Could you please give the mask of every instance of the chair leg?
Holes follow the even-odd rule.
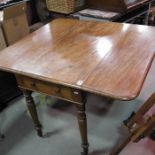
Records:
[[[150,136],[150,135],[152,132],[155,126],[155,115],[153,116],[149,119],[142,125],[141,125],[134,130],[133,131],[129,137],[127,137],[125,141],[118,147],[112,151],[110,155],[119,155],[119,154],[127,145],[130,141],[134,142],[135,143],[139,142],[142,139],[148,136]]]
[[[133,134],[131,140],[131,141],[136,142],[137,142],[143,138],[147,137],[151,137],[150,136],[152,132],[155,127],[155,115],[153,115],[153,116],[149,118],[146,122],[137,129],[134,131],[133,130]]]
[[[143,117],[150,108],[154,105],[155,101],[155,93],[153,93],[150,98],[146,101],[138,111],[130,116],[125,122],[126,122],[126,125],[129,129],[131,133],[129,137],[127,137],[125,141],[118,147],[111,152],[110,155],[118,155],[126,146],[130,141],[135,142],[137,142],[143,138],[147,136],[151,136],[150,135],[152,132],[155,126],[155,116],[153,116],[147,120],[142,124],[134,128],[134,124],[136,124],[138,119],[141,117]],[[133,126],[133,130],[132,128]]]
[[[151,96],[150,98],[149,96],[149,98],[141,107],[135,114],[135,116],[134,114],[132,118],[128,120],[127,127],[130,128],[131,128],[133,124],[137,121],[138,118],[139,120],[139,117],[144,116],[149,109],[154,105],[155,101],[155,94],[154,92]]]
[[[23,90],[22,88],[22,91],[24,95],[27,105],[28,109],[34,123],[35,128],[37,132],[38,136],[43,137],[42,131],[42,127],[39,121],[36,108],[34,101],[31,94],[32,92],[27,90]]]

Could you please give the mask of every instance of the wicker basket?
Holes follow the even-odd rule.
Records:
[[[61,13],[67,14],[72,13],[76,11],[77,11],[84,6],[85,2],[85,0],[46,0],[48,10],[51,11]]]

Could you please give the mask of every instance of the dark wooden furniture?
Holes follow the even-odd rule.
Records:
[[[148,23],[149,13],[150,7],[152,0],[107,0],[109,1],[103,0],[86,0],[86,4],[87,8],[89,8],[93,9],[107,11],[118,12],[122,15],[121,16],[114,20],[111,21],[115,21],[118,22],[133,23],[137,23],[138,19],[137,21],[137,18],[141,18],[141,17],[145,20],[138,22],[138,24],[143,24],[147,25]]]
[[[106,14],[109,14],[111,12],[119,13],[120,15],[113,18],[107,18],[107,16],[103,17],[104,18],[96,17],[92,16],[92,14],[88,15],[81,16],[81,13],[77,12],[75,12],[72,14],[67,14],[69,15],[58,13],[50,12],[50,14],[52,17],[52,19],[61,18],[72,18],[72,17],[77,19],[86,20],[106,21],[121,22],[128,23],[132,23],[139,24],[148,25],[149,16],[149,12],[152,0],[86,0],[86,3],[84,7],[83,6],[83,10],[88,9],[92,9],[98,11],[109,12]]]
[[[8,102],[18,96],[22,94],[17,85],[16,79],[15,79],[14,75],[6,72],[0,71],[0,112],[6,107]]]
[[[87,124],[85,109],[87,94],[92,93],[120,100],[132,100],[138,96],[153,60],[155,52],[155,41],[154,43],[155,30],[153,27],[125,24],[107,22],[107,23],[92,22],[67,19],[58,19],[46,25],[40,29],[24,38],[24,39],[0,52],[0,70],[14,73],[16,76],[18,84],[25,96],[28,108],[32,116],[35,126],[39,136],[42,136],[41,125],[38,119],[34,102],[31,95],[31,91],[35,91],[54,96],[58,98],[72,102],[77,108],[77,112],[82,141],[83,154],[88,155]]]
[[[77,12],[72,15],[73,17],[82,20],[90,20],[99,21],[106,22],[104,21],[118,22],[140,24],[144,25],[148,25],[149,16],[149,12],[151,3],[147,5],[145,5],[143,6],[135,9],[129,12],[123,14],[118,12],[107,11],[95,9],[87,9]],[[94,15],[93,11],[94,12],[98,13],[96,14],[98,15]],[[86,14],[85,12],[90,12]]]
[[[22,2],[20,1],[24,1],[27,2],[31,0],[7,0],[9,1],[4,1],[0,2],[0,10],[4,9],[5,8],[16,4]],[[6,2],[8,3],[3,3]]]
[[[151,2],[153,0],[107,0],[109,1],[103,0],[86,0],[87,6],[90,8],[98,9],[97,8],[102,10],[113,11],[124,13],[131,11],[132,11],[132,10],[145,5]]]
[[[155,120],[155,114],[151,116],[145,114],[153,107],[153,106],[155,103],[155,93],[153,93],[149,98],[136,113],[132,113],[132,114],[128,119],[124,121],[125,126],[129,129],[130,134],[129,135],[121,145],[112,151],[110,155],[118,155],[126,146],[130,141],[135,142],[135,143],[140,141],[142,139],[146,137],[151,137],[152,133],[154,137]]]

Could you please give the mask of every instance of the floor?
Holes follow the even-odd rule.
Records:
[[[43,124],[44,138],[39,138],[36,134],[30,117],[27,111],[24,99],[21,97],[11,102],[9,107],[4,111],[0,115],[0,130],[5,133],[6,137],[4,141],[0,141],[0,155],[80,155],[81,148],[80,147],[80,138],[76,116],[76,110],[73,104],[60,101],[50,97],[45,97],[39,94],[33,94],[36,102],[40,120]],[[117,101],[117,100],[110,104],[107,104],[106,100],[102,97],[90,95],[89,94],[87,103],[88,125],[88,134],[90,146],[90,155],[108,155],[108,153],[114,146],[118,145],[118,143],[127,132],[125,128],[122,124],[122,121],[128,117],[130,113],[138,109],[139,106],[151,95],[154,90],[155,85],[154,81],[155,69],[155,61],[147,78],[142,91],[140,95],[136,100],[132,101]],[[131,143],[124,149],[120,155],[155,155],[155,142],[149,139],[145,138],[145,139],[136,144]],[[155,107],[151,110],[155,112]]]

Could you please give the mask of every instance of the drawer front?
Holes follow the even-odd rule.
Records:
[[[52,83],[39,80],[38,80],[24,76],[22,76],[16,75],[16,77],[19,87],[25,89],[42,93],[52,96],[54,96],[61,99],[69,101],[75,103],[79,104],[82,103],[83,95],[83,93],[79,90],[72,88],[57,84],[54,84]]]

